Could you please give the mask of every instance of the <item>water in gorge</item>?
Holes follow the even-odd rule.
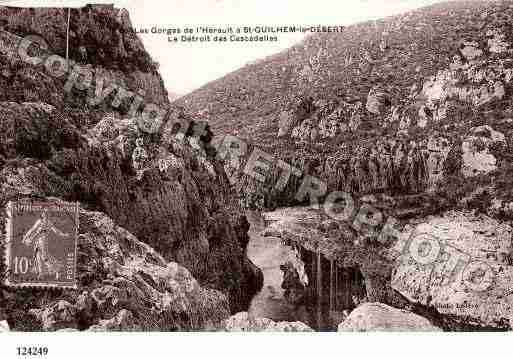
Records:
[[[295,321],[299,320],[294,305],[287,302],[284,296],[284,289],[281,287],[283,279],[283,274],[279,266],[294,258],[294,254],[292,248],[283,244],[280,238],[272,237],[263,237],[261,234],[265,227],[264,221],[260,214],[255,212],[251,212],[246,215],[251,225],[249,234],[250,238],[247,250],[247,255],[252,262],[262,270],[264,277],[264,284],[262,289],[253,299],[247,312],[255,318],[267,318],[277,321]]]
[[[247,250],[248,257],[262,270],[264,277],[264,283],[261,291],[253,298],[248,311],[253,318],[267,318],[277,321],[300,321],[317,330],[327,331],[336,330],[337,325],[342,322],[346,315],[356,306],[355,297],[361,297],[365,296],[363,278],[359,270],[352,268],[342,268],[337,266],[336,262],[327,260],[318,253],[309,252],[302,249],[296,250],[290,246],[285,244],[281,238],[270,236],[263,236],[262,232],[266,226],[265,220],[261,214],[254,212],[248,212],[247,217],[251,225],[249,233],[250,237]],[[297,268],[302,268],[300,278],[308,284],[304,290],[304,299],[294,304],[290,303],[285,296],[285,289],[281,287],[284,280],[284,272],[279,267],[287,263],[294,263]]]

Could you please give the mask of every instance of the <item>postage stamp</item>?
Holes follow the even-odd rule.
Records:
[[[63,204],[39,202],[20,201],[8,203],[6,229],[7,236],[5,256],[7,272],[5,278],[5,284],[9,286],[22,287],[28,286],[35,287],[49,287],[76,288],[76,259],[78,228],[78,204]]]

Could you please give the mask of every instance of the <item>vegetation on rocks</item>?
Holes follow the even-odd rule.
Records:
[[[11,310],[0,314],[16,330],[56,329],[127,330],[192,330],[213,329],[231,313],[247,310],[250,300],[262,284],[261,273],[246,256],[248,223],[232,194],[222,166],[217,163],[205,137],[192,141],[186,130],[181,138],[170,132],[173,122],[154,133],[147,133],[139,125],[140,118],[127,117],[127,107],[108,108],[109,100],[95,107],[87,103],[87,93],[75,90],[67,94],[62,80],[46,76],[30,94],[15,90],[32,88],[24,74],[43,76],[43,70],[1,54],[0,63],[4,71],[0,76],[0,116],[1,120],[0,167],[1,206],[18,199],[61,200],[81,203],[81,219],[79,271],[81,276],[77,290],[13,289],[0,285],[0,307]],[[137,36],[129,31],[130,25],[126,12],[109,6],[90,6],[71,10],[72,60],[93,66],[95,71],[105,71],[117,82],[132,90],[147,90],[145,98],[166,108],[170,105],[160,76]],[[0,7],[3,30],[19,36],[34,33],[41,35],[55,54],[64,55],[65,23],[66,15],[63,9],[22,9]],[[0,242],[5,244],[5,232]]]
[[[244,67],[178,100],[204,112],[211,127],[218,132],[237,136],[250,144],[244,156],[226,161],[225,168],[232,179],[234,188],[247,206],[275,210],[265,215],[272,222],[266,232],[298,246],[310,281],[305,294],[315,301],[321,286],[321,306],[329,306],[327,292],[330,285],[324,277],[316,285],[317,272],[327,273],[333,260],[339,275],[359,273],[364,279],[357,287],[366,291],[364,301],[381,303],[426,317],[437,327],[447,330],[510,330],[512,311],[506,283],[510,283],[511,255],[512,185],[511,181],[513,114],[511,97],[513,86],[513,1],[459,1],[442,3],[384,19],[349,26],[340,34],[313,34],[292,48]],[[309,200],[296,197],[302,181],[309,174],[326,183],[327,192],[344,191],[353,197],[355,209],[347,221],[338,221],[319,211],[303,208],[286,209],[281,207],[307,205]],[[495,274],[493,286],[478,293],[465,287],[464,276],[447,285],[440,283],[452,275],[444,272],[451,249],[465,254],[475,262],[485,263]],[[415,230],[434,235],[442,248],[439,259],[427,266],[412,259],[410,252],[391,255],[393,249],[414,234]],[[244,173],[244,167],[255,146],[275,157],[262,182]],[[364,204],[383,214],[382,221],[369,232],[354,226],[358,211]],[[298,169],[284,188],[275,189],[281,171],[279,159]],[[396,218],[394,239],[385,243],[376,240],[388,217]],[[353,310],[356,304],[347,302],[346,309]]]
[[[257,207],[260,200],[268,208],[299,204],[295,196],[302,181],[294,176],[282,191],[272,190],[281,171],[275,164],[280,160],[324,181],[330,191],[341,190],[362,195],[370,193],[405,194],[438,193],[457,202],[477,189],[465,183],[485,174],[492,194],[501,197],[506,190],[499,180],[507,172],[511,148],[510,137],[513,115],[510,100],[512,72],[511,59],[512,31],[510,19],[513,13],[512,2],[462,1],[438,4],[381,20],[347,26],[342,34],[316,34],[284,52],[246,66],[180,99],[176,103],[187,102],[193,109],[202,110],[215,132],[238,135],[276,158],[264,184],[249,178],[242,171],[250,151],[235,171],[236,189]],[[305,75],[305,67],[315,72],[315,79]],[[454,187],[467,189],[454,198]]]

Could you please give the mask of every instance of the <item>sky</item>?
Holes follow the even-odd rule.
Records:
[[[82,6],[88,3],[114,3],[116,7],[122,7],[128,10],[134,28],[151,28],[155,26],[162,28],[180,28],[200,25],[218,27],[234,26],[297,25],[348,25],[358,22],[382,18],[438,2],[439,0],[258,0],[93,0],[86,1],[73,0],[0,0],[0,4],[15,6],[52,6],[74,7]],[[198,43],[169,43],[166,35],[140,34],[147,51],[160,65],[160,71],[168,91],[182,95],[192,91],[241,67],[248,63],[281,51],[302,40],[304,34],[280,34],[277,42],[242,43]]]

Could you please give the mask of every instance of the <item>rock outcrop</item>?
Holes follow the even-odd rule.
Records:
[[[0,110],[7,123],[16,121],[17,156],[31,158],[5,166],[1,172],[7,177],[4,186],[21,188],[22,193],[58,197],[72,201],[78,201],[107,214],[118,223],[124,226],[143,241],[151,245],[168,260],[176,261],[187,267],[197,279],[227,293],[234,311],[248,305],[252,295],[257,289],[258,271],[245,256],[247,236],[241,212],[230,195],[228,183],[221,167],[203,156],[203,164],[190,145],[177,143],[174,152],[154,142],[134,125],[120,123],[121,134],[112,141],[99,142],[86,133],[81,133],[71,122],[49,107],[36,117],[32,116],[43,105],[10,103],[2,105]],[[145,146],[150,155],[144,176],[139,182],[132,164],[131,151],[135,150],[135,142],[139,138],[146,142]],[[227,283],[222,273],[231,270],[235,281]],[[212,271],[211,267],[222,268],[220,272]],[[209,169],[217,168],[213,175]],[[175,162],[179,167],[169,165]]]
[[[338,299],[350,311],[356,305],[346,298],[338,298],[325,273],[350,277],[356,301],[376,302],[411,311],[427,318],[444,330],[510,330],[511,310],[507,287],[512,263],[510,257],[511,238],[489,228],[499,228],[507,234],[513,213],[512,151],[513,111],[509,97],[513,88],[513,26],[513,1],[470,1],[439,4],[375,22],[346,27],[343,33],[313,36],[289,50],[237,71],[183,98],[201,107],[206,100],[238,108],[228,113],[222,109],[211,108],[209,119],[212,126],[227,134],[244,127],[237,135],[249,143],[247,152],[231,163],[232,183],[244,203],[250,207],[273,209],[307,204],[308,198],[298,196],[303,180],[310,177],[320,180],[321,203],[331,191],[343,191],[356,198],[355,210],[347,221],[340,223],[322,213],[298,208],[291,210],[281,209],[269,214],[270,232],[298,246],[310,281],[305,296],[332,312]],[[441,258],[427,265],[395,248],[404,248],[415,228],[423,228],[424,233],[440,236]],[[364,203],[383,213],[383,218],[395,218],[402,234],[386,244],[376,241],[384,221],[368,232],[354,226],[358,211]],[[264,180],[249,176],[244,170],[254,146],[273,156]],[[473,263],[464,276],[445,285],[447,259],[452,249]],[[300,118],[278,123],[278,115],[298,97],[309,100]],[[235,106],[233,97],[224,96],[240,86],[251,87],[254,95],[245,99],[245,106]],[[293,169],[286,185],[277,186],[284,162]],[[480,292],[467,288],[479,286],[472,280],[492,281],[489,273],[494,273],[492,287]],[[259,84],[272,74],[264,89]],[[477,227],[486,228],[487,234],[478,231]],[[290,136],[275,137],[290,131]],[[449,267],[463,264],[449,262]]]
[[[115,83],[130,91],[142,93],[146,103],[169,104],[168,95],[158,71],[158,66],[147,52],[137,34],[133,32],[131,22],[127,11],[109,6],[88,5],[81,8],[72,8],[70,15],[70,38],[69,57],[79,65],[84,66],[93,71],[93,78],[103,77],[106,83]],[[86,109],[97,110],[97,108],[89,106],[82,96],[77,96],[73,99],[67,98],[63,86],[68,78],[64,77],[56,79],[45,74],[44,62],[35,67],[25,66],[19,68],[22,64],[19,59],[7,56],[5,43],[1,42],[2,75],[0,75],[0,101],[32,102],[41,101],[62,109],[71,103],[80,104]],[[0,22],[3,26],[0,35],[0,39],[5,40],[8,34],[14,34],[19,36],[32,35],[42,36],[48,45],[48,53],[66,57],[66,44],[67,8],[19,8],[0,6]],[[122,109],[127,110],[127,104],[122,104]]]
[[[353,302],[376,302],[425,317],[434,325],[444,330],[511,330],[510,323],[513,312],[509,287],[513,272],[512,229],[510,225],[484,215],[479,215],[469,212],[450,211],[441,215],[395,221],[393,226],[385,225],[385,220],[363,231],[356,216],[347,221],[333,220],[321,211],[305,208],[275,210],[265,215],[270,231],[295,248],[302,254],[308,279],[306,293],[310,292],[309,301],[321,304],[321,312],[328,313],[354,310],[354,303],[343,301],[342,291],[353,295]],[[361,280],[348,285],[357,271],[361,272]],[[361,326],[369,325],[362,320]],[[371,320],[367,314],[361,316]]]
[[[471,134],[465,138],[462,144],[462,159],[463,163],[462,168],[463,177],[470,177],[487,174],[497,169],[497,160],[491,151],[500,151],[505,149],[507,145],[504,134],[494,130],[491,126],[485,125],[471,129]]]
[[[366,303],[353,310],[347,319],[338,326],[338,332],[374,332],[378,331],[395,332],[425,332],[440,331],[440,329],[433,325],[425,318],[407,311],[398,309],[379,303]]]
[[[116,225],[111,218],[100,212],[93,212],[81,209],[79,214],[80,228],[77,259],[78,289],[61,292],[59,290],[49,291],[42,289],[3,289],[2,308],[8,309],[7,322],[11,324],[13,330],[38,330],[53,331],[61,329],[139,331],[206,330],[219,328],[223,320],[229,317],[230,309],[227,297],[220,292],[200,286],[187,269],[173,262],[168,262],[152,248],[140,241],[125,229]]]
[[[508,328],[513,314],[513,300],[510,287],[513,279],[513,252],[512,239],[513,227],[483,215],[475,215],[471,213],[450,212],[438,217],[428,218],[422,223],[406,227],[401,240],[406,242],[405,249],[395,265],[391,284],[393,288],[407,298],[410,302],[433,308],[442,315],[451,316],[466,325],[487,328]]]
[[[391,104],[391,100],[385,90],[380,86],[374,86],[369,92],[367,97],[366,110],[375,115],[379,115],[384,113],[389,110]]]
[[[266,318],[251,318],[246,311],[236,314],[228,319],[225,323],[225,330],[229,332],[312,332],[313,330],[305,324],[300,322],[275,322]]]
[[[249,227],[241,209],[233,196],[225,173],[208,144],[211,133],[208,128],[200,139],[188,130],[194,124],[189,120],[179,133],[169,133],[175,124],[168,116],[156,131],[149,131],[137,113],[131,117],[126,106],[112,106],[108,103],[92,106],[85,91],[64,91],[64,80],[47,76],[42,68],[34,67],[2,52],[0,63],[8,77],[0,91],[0,180],[2,209],[9,200],[28,199],[48,200],[52,198],[81,203],[83,219],[109,223],[109,231],[95,236],[88,231],[80,232],[84,253],[80,269],[87,278],[81,281],[77,292],[65,293],[25,290],[15,291],[0,285],[0,300],[6,300],[16,312],[9,317],[9,323],[15,330],[60,329],[126,330],[130,329],[193,330],[208,329],[231,313],[247,310],[250,300],[262,284],[262,274],[245,255]],[[143,100],[155,103],[167,110],[169,106],[167,95],[155,66],[131,28],[126,12],[112,7],[88,7],[71,10],[73,43],[83,42],[86,51],[71,49],[71,59],[93,70],[111,74],[114,82],[127,90],[147,90]],[[0,17],[7,23],[2,34],[22,36],[28,33],[39,33],[49,45],[49,51],[64,55],[65,9],[22,9],[0,7]],[[117,252],[118,241],[133,246]],[[27,79],[39,83],[34,92],[24,90],[33,88]],[[42,31],[45,23],[51,28]],[[6,242],[4,232],[0,243]],[[104,248],[113,245],[111,252]]]
[[[506,176],[510,161],[512,124],[512,111],[508,98],[512,85],[513,74],[511,66],[512,26],[506,19],[512,18],[513,2],[487,2],[472,1],[439,4],[375,22],[349,26],[340,34],[314,35],[291,49],[241,69],[180,99],[202,109],[206,102],[223,104],[223,108],[213,105],[208,115],[211,126],[225,134],[234,134],[272,155],[275,159],[263,182],[257,181],[243,172],[250,150],[233,170],[236,189],[250,206],[271,208],[305,204],[295,198],[303,177],[309,175],[321,179],[327,186],[327,192],[342,191],[361,194],[374,193],[400,194],[443,193],[442,197],[463,197],[474,191],[478,185],[472,184],[465,185],[466,178],[472,178],[471,182],[485,180],[497,184],[496,179]],[[280,160],[298,169],[285,187],[275,189],[282,168],[278,164]],[[242,86],[252,88],[252,95],[244,98],[245,106],[235,103],[239,99],[226,93]],[[298,97],[309,103],[298,116],[287,110],[297,102]],[[492,133],[504,134],[504,141],[487,137]],[[316,80],[302,74],[304,68],[310,69]],[[236,109],[228,112],[224,107]]]
[[[306,294],[310,302],[315,303],[320,292],[322,296],[322,305],[327,307],[330,301],[328,293],[334,290],[334,295],[339,297],[339,311],[346,310],[352,310],[360,301],[380,302],[394,306],[400,306],[406,303],[401,297],[395,293],[390,284],[393,262],[379,251],[371,245],[370,239],[362,238],[369,233],[360,233],[355,229],[351,227],[351,221],[347,222],[333,220],[322,211],[305,207],[279,209],[273,212],[265,213],[265,218],[269,223],[269,229],[280,237],[286,243],[298,250],[304,263],[305,273],[308,281]],[[341,283],[338,289],[330,288],[333,284],[335,275],[347,281],[348,287]],[[321,271],[321,283],[318,282],[319,267]]]

